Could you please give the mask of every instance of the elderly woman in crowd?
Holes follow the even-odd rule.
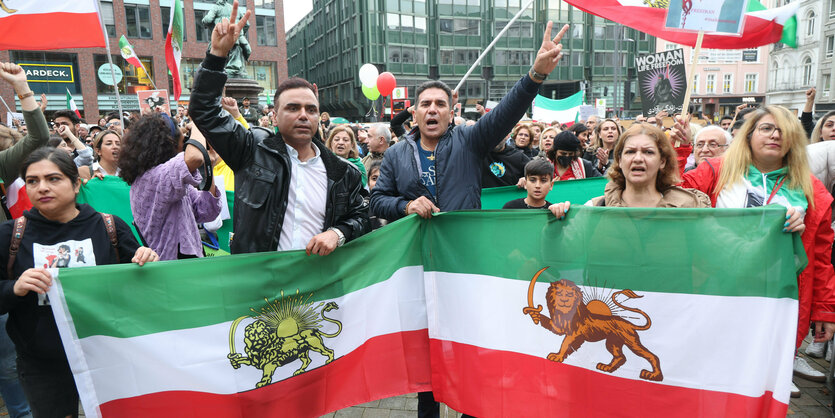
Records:
[[[356,140],[352,129],[344,125],[336,125],[330,132],[325,143],[326,147],[340,157],[344,158],[354,164],[361,174],[363,187],[367,185],[367,175],[366,170],[360,158]]]
[[[621,127],[618,122],[612,119],[607,119],[597,124],[594,129],[593,136],[595,141],[593,146],[586,148],[583,158],[593,163],[600,173],[604,173],[611,165],[614,159],[612,152],[622,132]]]
[[[0,312],[9,314],[7,328],[16,348],[20,380],[34,416],[51,417],[77,416],[79,397],[46,293],[53,282],[51,274],[44,266],[68,268],[133,262],[140,265],[159,259],[152,249],[139,246],[127,224],[118,217],[100,214],[87,204],[77,205],[76,198],[81,184],[76,166],[67,153],[53,148],[43,147],[30,154],[22,164],[20,175],[25,181],[26,192],[34,208],[24,213],[23,218],[0,225],[0,284]],[[9,250],[14,240],[20,251],[12,257]],[[85,257],[81,260],[73,254],[83,253]],[[19,225],[23,233],[13,233]]]
[[[706,160],[695,169],[684,175],[683,187],[692,187],[709,194],[713,205],[718,208],[743,208],[777,204],[787,207],[785,231],[802,233],[801,237],[808,259],[808,265],[798,278],[799,292],[799,312],[796,343],[798,348],[808,332],[810,321],[814,323],[814,341],[819,342],[831,340],[835,331],[835,276],[830,259],[834,233],[830,224],[832,197],[821,182],[811,174],[807,158],[805,131],[795,115],[781,106],[766,106],[755,111],[746,121],[723,157]],[[802,358],[796,357],[794,363],[795,375],[822,382],[825,376],[815,370]],[[800,393],[793,387],[793,396]]]
[[[546,153],[553,148],[554,140],[557,135],[560,131],[558,127],[551,126],[544,129],[540,134],[540,151],[538,156],[542,157],[546,157]]]
[[[538,151],[533,148],[532,141],[533,136],[531,127],[526,124],[519,124],[512,130],[512,140],[515,147],[517,149],[530,159],[534,157],[538,154]]]
[[[196,190],[202,179],[197,169],[209,162],[204,153],[206,141],[197,129],[191,128],[191,138],[201,145],[185,144],[185,139],[170,117],[164,114],[154,113],[142,117],[132,126],[119,159],[120,176],[131,186],[130,199],[134,221],[143,241],[159,253],[162,260],[203,257],[203,249],[197,224],[213,221],[221,211],[221,205],[226,203],[225,196],[220,196],[213,183],[207,192]]]

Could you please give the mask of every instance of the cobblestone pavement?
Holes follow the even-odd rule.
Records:
[[[321,418],[417,418],[417,393],[405,395],[378,400],[340,410],[326,415]],[[787,416],[792,418],[819,417],[832,418],[832,395],[825,383],[812,382],[801,378],[795,378],[794,381],[801,391],[801,398],[791,398]],[[823,372],[827,372],[830,364],[824,360],[806,357],[810,364],[817,369]],[[443,405],[441,405],[441,418],[459,418],[461,414]],[[4,404],[0,401],[0,417],[7,417],[8,413]],[[80,417],[84,417],[83,412],[80,408]],[[800,351],[803,353],[804,344]]]

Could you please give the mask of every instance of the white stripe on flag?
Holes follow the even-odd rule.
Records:
[[[63,12],[68,13],[97,13],[96,2],[93,0],[49,0],[47,1],[18,1],[12,2],[6,1],[5,4],[11,9],[17,10],[13,15],[39,14]],[[0,18],[11,15],[0,9]]]
[[[619,302],[626,306],[641,309],[653,320],[650,329],[637,332],[643,345],[659,357],[664,378],[661,384],[698,389],[704,389],[758,397],[766,391],[773,391],[776,400],[787,403],[791,379],[797,317],[797,301],[792,299],[714,296],[636,291],[643,298]],[[430,338],[467,344],[490,349],[521,353],[544,358],[551,352],[558,352],[563,338],[533,323],[530,316],[522,314],[522,308],[527,306],[527,293],[529,282],[479,275],[427,272],[426,291],[429,308]],[[597,362],[608,363],[612,357],[603,341],[585,343],[567,358],[564,363],[606,374],[596,369]],[[611,375],[638,381],[640,370],[650,367],[647,361],[624,349],[628,361]],[[533,304],[545,306],[543,314],[548,315],[545,296],[549,283],[536,283]],[[629,321],[639,326],[646,322],[639,314],[624,312]],[[753,346],[747,341],[780,341],[776,346]],[[460,321],[466,317],[479,319],[475,321]],[[478,295],[478,297],[461,297],[461,295]],[[590,288],[580,288],[586,293]]]

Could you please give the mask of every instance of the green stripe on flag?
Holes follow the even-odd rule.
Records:
[[[783,30],[780,42],[785,44],[793,48],[797,48],[797,18],[795,14],[783,24]],[[767,10],[767,7],[757,0],[749,0],[746,11],[747,13],[759,11],[763,10]]]
[[[580,91],[564,99],[555,100],[539,95],[536,96],[535,101],[536,107],[540,107],[548,110],[555,111],[566,110],[577,107],[582,105],[583,101],[583,92]]]
[[[123,265],[62,269],[58,278],[79,339],[95,335],[129,337],[229,322],[248,314],[264,300],[295,293],[313,294],[311,301],[330,300],[386,280],[402,267],[422,265],[428,271],[475,274],[529,281],[538,269],[550,267],[539,280],[543,283],[565,277],[581,285],[641,291],[727,296],[797,298],[795,257],[804,258],[799,236],[782,233],[785,209],[777,207],[749,209],[657,209],[593,208],[574,205],[565,220],[558,221],[547,211],[466,211],[441,214],[425,220],[413,215],[359,238],[326,257],[308,256],[302,251],[276,252],[153,263],[143,266]],[[373,310],[373,305],[358,308]]]

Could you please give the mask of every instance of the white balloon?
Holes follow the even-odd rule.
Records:
[[[376,86],[376,83],[379,73],[378,69],[373,64],[367,63],[360,68],[359,73],[359,77],[362,84],[367,87],[371,88]]]

